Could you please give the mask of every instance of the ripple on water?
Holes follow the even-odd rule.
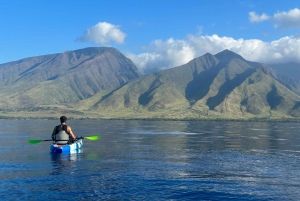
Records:
[[[297,200],[300,195],[298,191],[300,182],[300,145],[299,132],[295,130],[288,130],[291,124],[281,124],[274,129],[273,124],[263,123],[219,122],[148,122],[146,126],[144,121],[101,121],[80,121],[72,126],[72,130],[83,130],[82,125],[89,125],[88,133],[101,133],[101,139],[97,141],[85,141],[81,153],[61,155],[49,154],[49,143],[43,143],[32,145],[26,144],[27,139],[40,139],[41,133],[48,133],[49,121],[39,122],[39,132],[32,131],[26,139],[26,133],[13,134],[9,145],[6,141],[0,142],[0,150],[2,154],[0,158],[0,200],[142,200]],[[4,136],[15,128],[17,122],[13,122],[14,126],[6,127],[9,131],[4,131]],[[30,130],[23,121],[19,127]],[[13,137],[19,135],[24,137]]]

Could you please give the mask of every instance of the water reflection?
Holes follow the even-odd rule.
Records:
[[[16,135],[27,136],[23,133],[19,134],[19,127],[26,127],[25,123],[21,123],[17,128],[11,127],[6,127],[1,136],[11,136],[12,142],[8,145],[6,141],[0,142],[2,154],[5,150],[11,154],[4,154],[0,159],[3,171],[1,181],[6,184],[1,186],[5,191],[7,196],[13,201],[14,195],[20,195],[19,189],[14,186],[22,186],[23,194],[28,195],[27,200],[42,199],[67,199],[71,197],[77,200],[170,200],[227,200],[231,199],[242,200],[296,200],[300,195],[297,190],[300,186],[300,171],[298,167],[300,160],[300,150],[299,123],[224,122],[170,121],[113,121],[109,120],[89,121],[69,120],[75,133],[85,136],[101,134],[101,139],[94,141],[84,141],[84,153],[66,154],[49,154],[49,147],[42,143],[28,146],[24,146],[24,139]],[[53,125],[54,121],[45,123],[39,122],[39,132],[31,134],[30,139],[41,139],[41,133],[47,133],[46,124]]]
[[[201,149],[202,151],[231,149],[239,149],[243,150],[254,149],[266,149],[270,150],[275,149],[286,149],[287,142],[286,144],[281,141],[287,141],[291,142],[293,147],[297,144],[292,140],[299,137],[296,136],[298,132],[297,127],[297,123],[292,123],[288,124],[284,123],[278,123],[260,122],[256,123],[242,122],[198,122],[194,121],[180,122],[169,122],[133,121],[128,124],[123,126],[126,128],[118,127],[126,134],[128,139],[133,140],[137,143],[139,143],[143,140],[150,140],[152,144],[159,146],[167,146],[171,145],[179,148],[196,149]],[[155,136],[155,138],[148,138],[148,136]],[[288,144],[289,148],[291,144]]]
[[[76,169],[76,161],[79,160],[80,156],[80,155],[82,152],[82,150],[78,150],[74,153],[67,154],[57,153],[50,153],[51,161],[51,163],[53,167],[52,172],[51,170],[50,175],[70,174],[73,174]]]

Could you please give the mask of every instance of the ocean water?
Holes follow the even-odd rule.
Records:
[[[69,120],[68,122],[76,136],[84,136],[101,135],[100,139],[96,141],[84,140],[82,149],[79,153],[65,154],[51,154],[49,148],[51,142],[42,142],[34,145],[27,143],[28,139],[49,139],[53,129],[59,122],[51,120],[0,120],[0,200],[299,200],[300,174],[300,123],[227,122],[191,121],[148,121],[94,120]]]

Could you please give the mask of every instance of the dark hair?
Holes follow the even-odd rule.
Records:
[[[67,117],[65,116],[61,116],[60,118],[60,122],[63,123],[65,123],[67,121]]]

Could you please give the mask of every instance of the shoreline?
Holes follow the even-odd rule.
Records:
[[[253,118],[246,119],[239,118],[234,119],[232,118],[182,118],[184,119],[176,118],[158,118],[160,117],[154,118],[122,118],[114,117],[116,118],[102,117],[73,117],[72,115],[68,115],[68,119],[71,120],[120,120],[129,121],[133,120],[146,121],[207,121],[228,122],[271,122],[269,123],[276,122],[300,122],[299,118],[281,118],[276,119],[262,118]],[[3,120],[56,120],[58,119],[60,115],[56,117],[44,116],[45,117],[37,116],[31,117],[11,116],[6,116],[0,115],[0,119]]]

